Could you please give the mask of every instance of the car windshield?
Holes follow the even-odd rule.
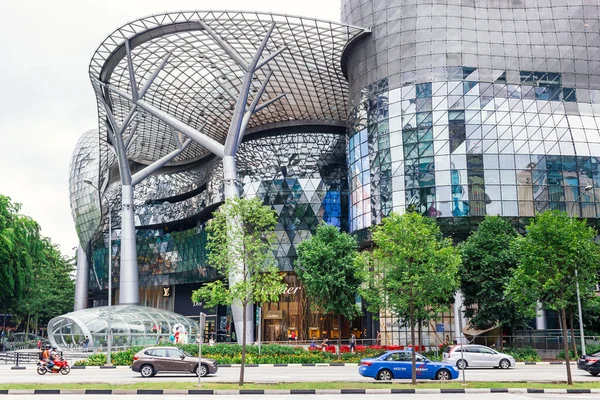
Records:
[[[193,357],[191,354],[185,351],[181,350],[183,354],[187,357]]]

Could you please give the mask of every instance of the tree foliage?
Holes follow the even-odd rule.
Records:
[[[485,329],[497,324],[515,326],[524,326],[525,318],[511,298],[505,296],[505,289],[517,265],[518,258],[513,243],[518,234],[510,222],[500,216],[487,216],[472,235],[460,246],[462,262],[460,269],[460,280],[461,290],[466,308],[465,316],[470,319],[470,323],[478,329]]]
[[[70,275],[73,269],[73,262],[62,255],[57,247],[51,243],[50,239],[41,236],[39,224],[30,218],[20,214],[20,204],[12,202],[9,197],[0,195],[0,312],[12,312],[16,318],[28,322],[30,318],[37,322],[44,323],[55,316],[71,311],[73,305],[74,289],[74,282]]]
[[[0,195],[0,301],[5,311],[23,296],[24,291],[31,284],[35,259],[39,258],[40,247],[39,242],[39,225],[29,218],[19,214],[21,204],[13,203],[9,197]]]
[[[410,212],[403,215],[393,213],[373,229],[372,237],[374,248],[372,253],[362,252],[357,260],[363,267],[367,282],[366,288],[362,292],[367,301],[369,309],[375,312],[386,308],[407,322],[411,330],[411,342],[415,344],[415,324],[418,319],[434,311],[447,309],[458,287],[458,267],[460,263],[460,255],[449,239],[443,237],[435,221],[419,214]],[[415,346],[413,345],[412,357],[413,369],[412,380],[416,383],[415,354]]]
[[[22,318],[31,317],[36,325],[40,323],[46,323],[54,317],[72,311],[75,288],[75,283],[71,276],[74,270],[74,258],[69,259],[62,255],[57,247],[51,243],[48,238],[42,238],[40,242],[41,246],[41,258],[36,260],[33,270],[33,281],[24,291],[22,298],[13,306],[13,312]]]
[[[299,244],[297,249],[298,257],[295,270],[303,285],[304,290],[311,302],[311,306],[321,310],[325,313],[332,313],[338,317],[338,324],[341,331],[341,316],[351,320],[360,314],[356,304],[355,298],[363,279],[360,266],[355,261],[357,254],[357,240],[349,234],[342,232],[335,226],[323,224],[318,227],[315,235]],[[338,359],[341,354],[340,349],[340,335],[338,335]]]
[[[277,267],[272,251],[272,246],[275,240],[274,228],[277,222],[277,216],[271,208],[262,205],[261,201],[256,198],[250,199],[234,198],[227,200],[214,214],[207,227],[208,237],[208,263],[227,278],[227,282],[219,280],[204,285],[192,293],[192,299],[197,302],[204,301],[207,306],[212,307],[218,304],[229,305],[237,303],[243,307],[242,346],[242,365],[239,384],[243,386],[246,349],[246,306],[253,303],[276,302],[285,288],[282,275]]]
[[[527,236],[517,238],[516,244],[520,262],[509,283],[507,293],[527,316],[532,317],[536,315],[537,301],[541,301],[547,309],[558,311],[561,318],[568,384],[573,384],[568,356],[567,325],[566,308],[575,304],[576,282],[578,282],[582,292],[591,291],[597,282],[600,269],[600,250],[594,242],[597,232],[583,221],[572,219],[565,212],[549,211],[536,216],[527,227]]]

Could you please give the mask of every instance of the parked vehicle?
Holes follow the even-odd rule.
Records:
[[[588,372],[594,376],[598,376],[600,373],[600,351],[591,355],[583,355],[578,359],[577,364],[577,368]]]
[[[58,374],[59,373],[63,375],[67,375],[71,370],[67,360],[62,359],[60,360],[54,360],[55,368],[51,369],[48,369],[46,363],[43,361],[37,361],[37,373],[40,375],[44,375],[47,373],[54,373]]]
[[[456,345],[445,348],[443,355],[443,360],[457,366],[460,370],[470,367],[489,367],[507,369],[516,365],[515,359],[510,355],[502,353],[488,347],[480,345]],[[463,349],[461,352],[461,346]]]
[[[217,361],[212,359],[202,358],[200,367],[198,367],[198,357],[194,357],[174,347],[150,347],[139,352],[134,355],[134,361],[132,365],[132,370],[139,373],[144,377],[150,377],[155,375],[160,372],[181,372],[194,373],[203,377],[209,374],[215,374],[218,369]]]
[[[412,358],[411,351],[401,350],[399,351],[387,351],[373,358],[369,358],[361,359],[358,371],[360,375],[373,378],[377,380],[412,379]],[[420,354],[416,353],[416,371],[417,379],[450,380],[458,378],[459,372],[455,366],[447,363],[439,362],[432,362]]]

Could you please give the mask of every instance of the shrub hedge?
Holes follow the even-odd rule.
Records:
[[[587,344],[586,342],[586,351],[587,355],[590,355],[595,353],[600,352],[600,344],[596,343]],[[557,357],[560,361],[565,359],[565,355],[564,350],[561,350],[558,355]],[[569,352],[570,358],[570,360],[574,360],[574,353],[572,349],[572,345],[569,346],[570,350]],[[581,349],[582,348],[578,345],[577,347],[578,355],[582,355]]]
[[[513,356],[517,362],[538,362],[542,360],[536,350],[530,347],[526,347],[524,348],[504,348],[502,352]]]
[[[261,354],[258,356],[258,346],[247,346],[246,359],[246,364],[290,364],[313,363],[329,363],[338,361],[336,354],[319,351],[309,351],[299,346],[294,347],[275,344],[261,345]],[[204,345],[202,349],[203,357],[216,359],[219,364],[241,364],[241,345],[233,344],[217,344],[213,346]],[[133,347],[127,350],[112,353],[112,364],[118,366],[128,366],[132,364],[134,355],[145,347]],[[356,354],[348,353],[342,353],[340,362],[349,363],[358,363],[361,358],[373,357],[381,353],[380,349],[365,349],[364,351]],[[106,364],[106,353],[94,353],[85,360],[78,360],[74,365],[100,366]],[[196,357],[198,356],[198,346],[193,344],[178,344],[177,347]]]
[[[261,345],[261,355],[258,354],[258,346],[247,345],[246,364],[303,364],[330,363],[338,361],[337,355],[332,353],[320,351],[308,351],[300,346],[287,346],[276,344]],[[216,359],[219,364],[241,364],[241,345],[233,344],[217,344],[213,346],[204,345],[202,349],[203,357]],[[112,353],[112,364],[119,366],[128,366],[132,364],[134,355],[145,347],[137,346],[127,350]],[[539,355],[533,348],[525,348],[513,349],[505,348],[503,352],[513,355],[517,361],[540,361]],[[361,358],[373,357],[386,350],[365,348],[363,352],[351,353],[342,353],[340,361],[346,363],[358,363]],[[100,366],[106,364],[106,353],[94,353],[85,360],[78,361],[74,365]],[[198,346],[194,344],[178,344],[177,347],[194,356],[198,357]],[[426,357],[434,361],[442,361],[442,352],[435,353],[435,350],[421,353]]]

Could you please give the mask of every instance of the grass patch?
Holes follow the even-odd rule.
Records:
[[[393,388],[414,389],[437,389],[482,388],[524,388],[547,389],[595,389],[600,388],[600,382],[579,382],[570,386],[561,382],[548,383],[506,382],[469,382],[464,387],[460,381],[442,382],[420,383],[414,385],[407,383],[347,382],[300,382],[292,383],[260,384],[248,383],[243,385],[243,389],[285,390],[298,389],[389,389]],[[185,390],[198,388],[195,382],[140,382],[132,384],[84,383],[45,384],[0,384],[0,390],[68,389],[128,389],[132,390],[143,389],[174,389]],[[236,390],[241,388],[237,383],[205,383],[201,385],[201,389],[224,390]]]

